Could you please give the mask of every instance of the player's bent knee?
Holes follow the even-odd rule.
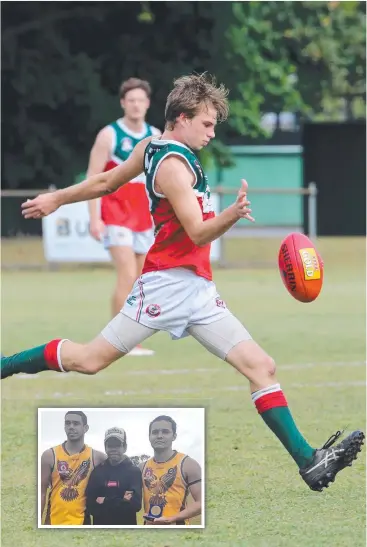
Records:
[[[91,361],[83,363],[83,373],[89,375],[94,375],[98,373],[103,367],[100,363],[96,362],[89,362]]]
[[[248,370],[246,375],[249,380],[254,383],[261,384],[270,380],[275,381],[271,379],[275,376],[276,367],[274,360],[269,356],[265,355],[262,359],[253,363],[251,369]]]
[[[270,376],[274,376],[276,371],[276,365],[274,360],[269,356],[267,356],[264,362],[263,368]]]
[[[72,371],[88,375],[94,375],[114,361],[118,357],[122,356],[121,354],[102,339],[102,345],[99,337],[92,342],[84,345],[74,344],[70,347],[68,352],[61,353],[61,361],[65,370]]]
[[[250,361],[247,366],[243,367],[247,370],[247,375],[251,378],[258,378],[259,376],[263,377],[267,376],[267,377],[275,375],[276,367],[274,360],[269,356],[265,356],[260,359],[255,359],[254,361]]]
[[[260,358],[256,359],[250,363],[250,367],[252,371],[257,372],[263,375],[274,376],[275,374],[276,366],[274,360],[269,356],[265,354],[265,355]]]
[[[77,372],[88,375],[94,375],[96,374],[105,367],[103,363],[96,360],[85,357],[77,362],[76,361],[72,369]]]
[[[252,341],[242,342],[229,353],[226,360],[240,372],[250,379],[250,380],[255,378],[275,375],[276,368],[275,361],[254,342]]]

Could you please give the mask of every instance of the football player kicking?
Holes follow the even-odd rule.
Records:
[[[167,99],[165,114],[165,129],[161,138],[148,138],[138,143],[127,160],[113,170],[93,176],[78,185],[38,196],[22,205],[25,218],[40,218],[54,212],[60,205],[98,198],[114,191],[138,175],[144,169],[156,233],[155,242],[148,252],[141,277],[137,280],[122,309],[95,339],[85,345],[62,339],[55,339],[43,345],[1,359],[2,378],[18,373],[34,374],[46,370],[64,372],[73,371],[85,374],[95,374],[126,354],[134,347],[159,331],[168,331],[174,339],[190,335],[211,352],[234,367],[249,380],[252,400],[265,423],[274,433],[297,464],[302,477],[312,490],[320,491],[336,478],[337,473],[352,464],[363,444],[364,434],[358,430],[353,432],[336,446],[332,446],[342,433],[336,432],[319,450],[310,445],[297,428],[280,385],[276,379],[274,361],[251,337],[247,330],[226,307],[220,297],[213,282],[210,261],[210,243],[222,235],[241,218],[253,221],[247,197],[247,182],[243,181],[235,203],[215,217],[212,206],[207,178],[194,151],[206,146],[215,135],[215,124],[228,116],[227,90],[204,75],[188,75],[177,79]]]

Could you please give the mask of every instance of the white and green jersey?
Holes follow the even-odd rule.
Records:
[[[210,263],[210,244],[200,247],[194,244],[186,233],[176,215],[169,201],[155,189],[155,178],[160,164],[167,158],[171,156],[181,157],[192,171],[195,178],[193,189],[201,209],[204,221],[215,216],[210,197],[210,190],[207,177],[198,158],[190,148],[179,142],[171,140],[153,140],[147,145],[144,156],[144,170],[146,177],[146,188],[150,203],[150,210],[154,221],[156,238],[154,243],[147,255],[143,272],[172,268],[183,267],[191,269],[198,275],[212,280],[212,275]]]
[[[136,232],[143,232],[152,229],[152,220],[149,209],[149,205],[145,185],[145,176],[143,172],[140,175],[114,193],[102,197],[101,202],[101,217],[104,223],[108,226],[122,226]],[[146,137],[159,134],[159,130],[154,127],[144,123],[141,133],[136,133],[130,130],[124,123],[122,118],[108,125],[112,130],[112,139],[109,159],[105,166],[104,172],[112,169],[126,161],[134,148],[140,141]]]
[[[105,167],[105,171],[109,170],[126,161],[137,144],[146,137],[159,135],[160,133],[158,129],[144,122],[142,131],[139,133],[134,132],[127,127],[121,119],[119,119],[108,125],[112,130],[112,138],[110,156],[108,161]],[[144,182],[145,180],[144,172],[130,182]]]

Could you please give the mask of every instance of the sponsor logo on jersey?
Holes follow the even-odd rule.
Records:
[[[111,480],[107,482],[107,487],[117,487],[119,486],[119,482],[117,481],[111,481]]]
[[[124,137],[121,142],[121,149],[126,152],[130,152],[133,148],[133,144],[132,140],[128,137]]]
[[[151,317],[157,317],[160,315],[161,311],[161,309],[159,305],[157,304],[152,304],[148,306],[147,307],[145,311]]]

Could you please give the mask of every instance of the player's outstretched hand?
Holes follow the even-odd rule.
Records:
[[[102,241],[105,230],[105,225],[101,219],[97,219],[95,220],[91,220],[89,229],[90,233],[91,236],[98,241]]]
[[[58,209],[59,205],[54,192],[49,193],[41,194],[35,198],[27,201],[22,204],[22,215],[27,219],[38,219],[47,216],[52,213]]]
[[[249,208],[250,202],[247,198],[248,183],[243,178],[241,181],[241,187],[238,193],[237,199],[235,205],[239,218],[244,218],[252,222],[255,222],[255,219],[251,215],[252,210]]]

